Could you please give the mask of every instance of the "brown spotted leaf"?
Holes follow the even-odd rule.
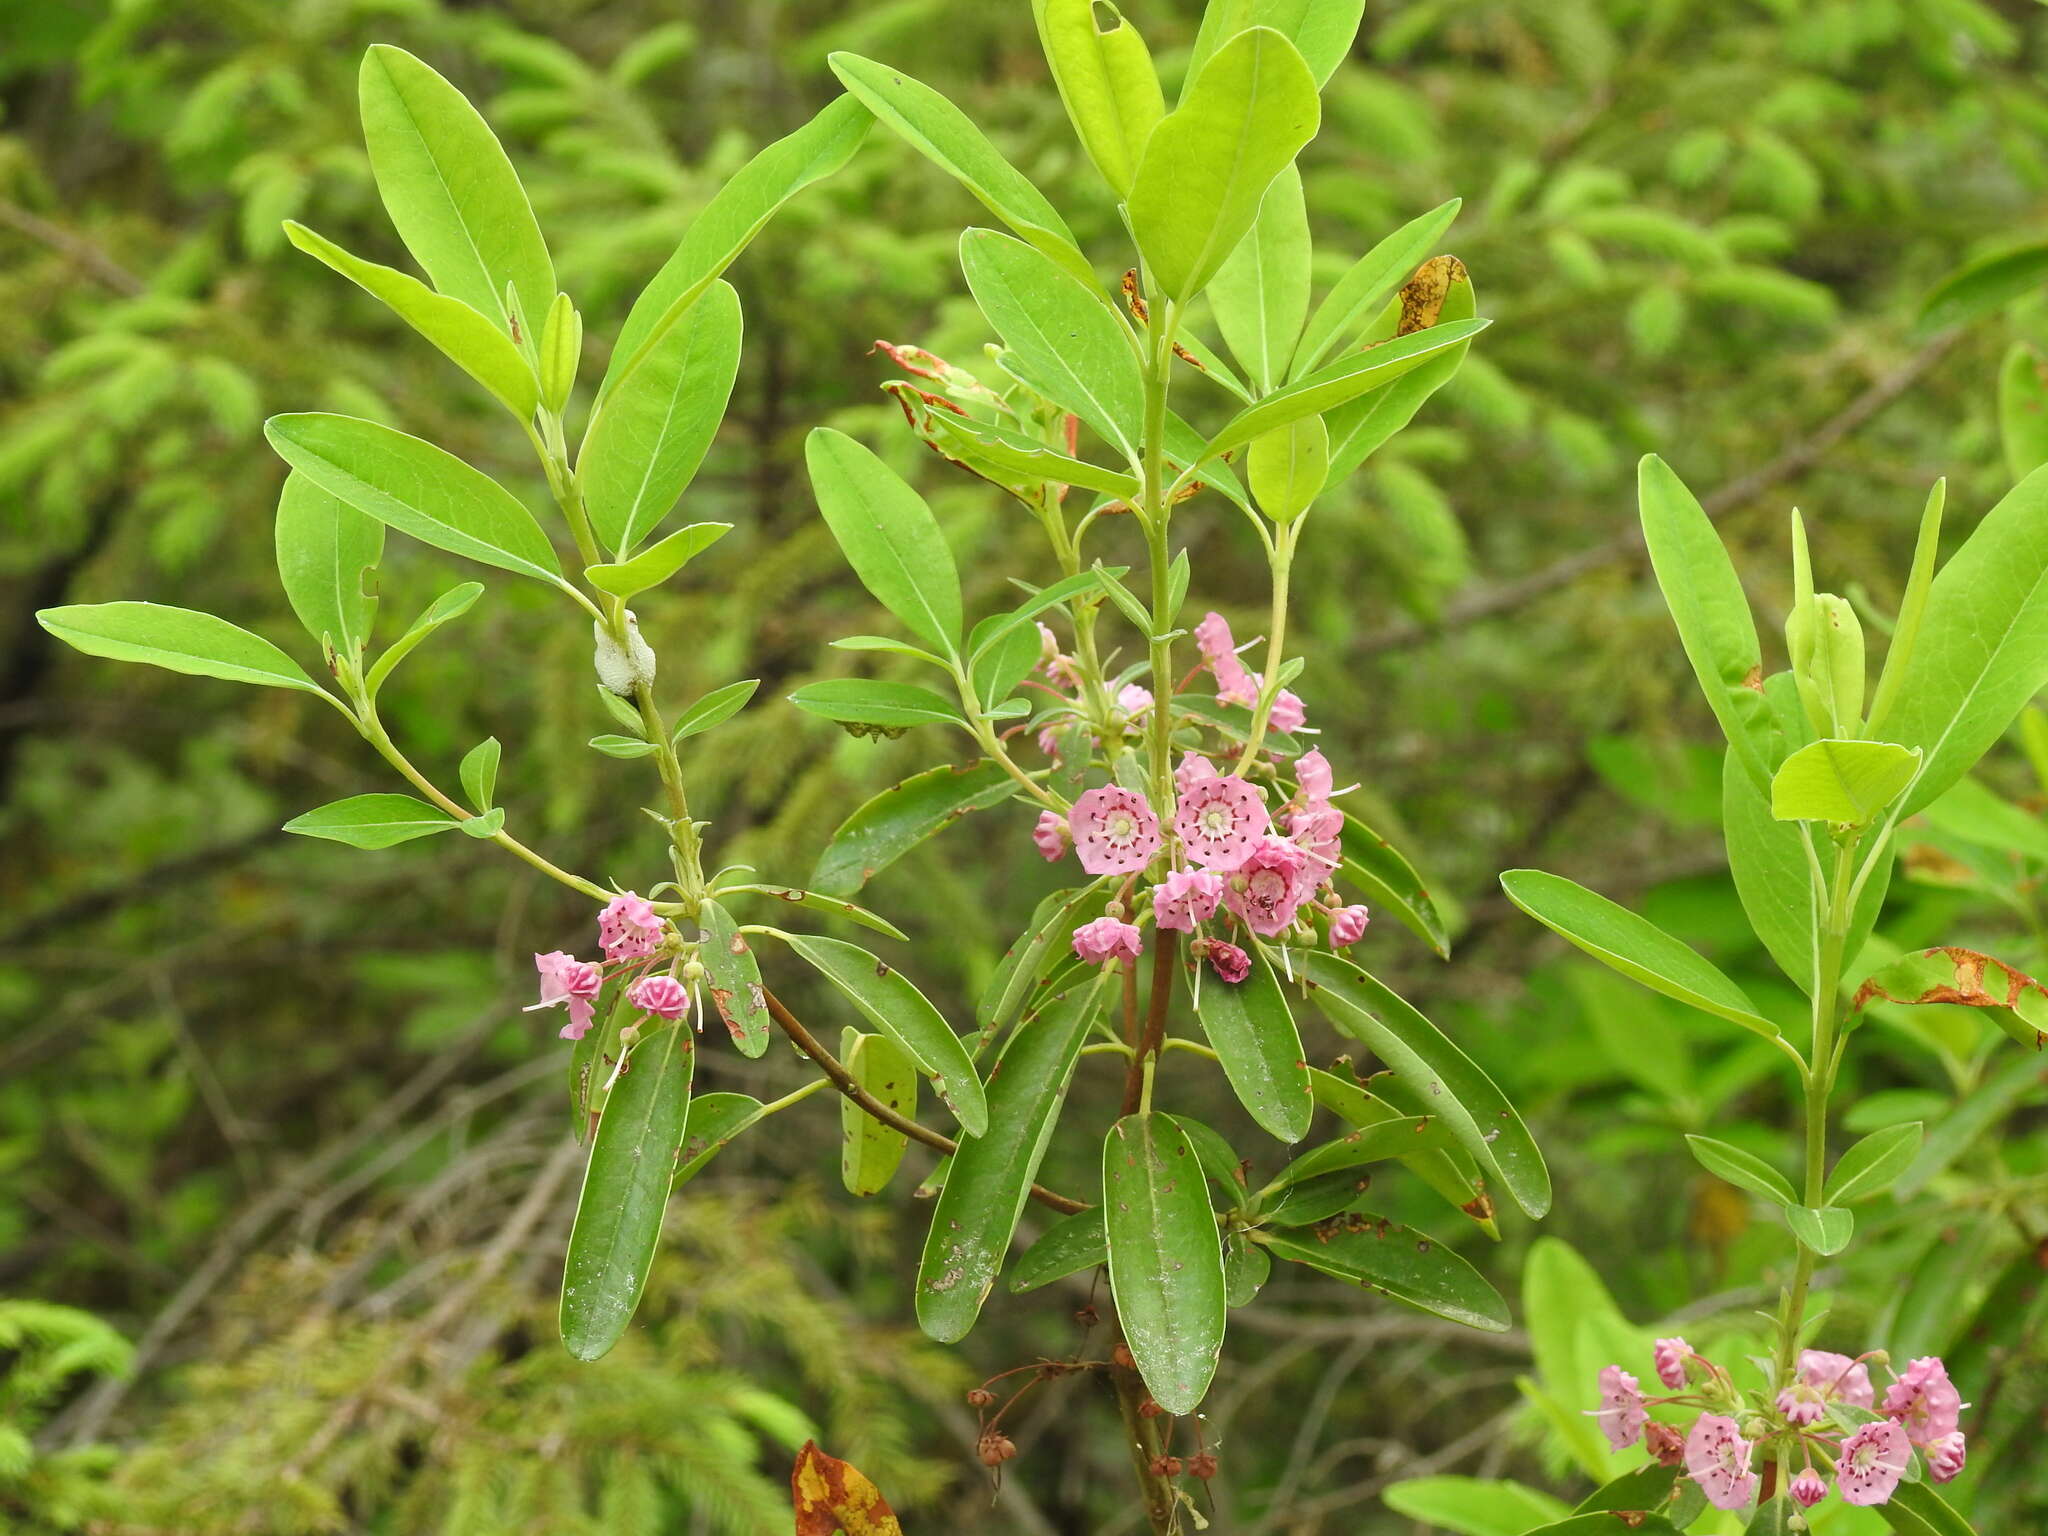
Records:
[[[2021,1042],[2039,1049],[2048,1044],[2048,986],[1989,955],[1956,946],[1944,946],[1911,955],[1877,971],[1860,986],[1851,1005],[1859,1011],[1874,1000],[1906,1005],[1946,1004],[1994,1010],[2001,1028]]]
[[[902,1526],[875,1485],[858,1469],[821,1451],[814,1442],[806,1442],[796,1461],[791,1480],[796,1536],[902,1536]]]

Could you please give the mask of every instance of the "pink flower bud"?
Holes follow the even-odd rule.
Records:
[[[1683,1338],[1659,1338],[1655,1344],[1653,1357],[1656,1374],[1663,1385],[1674,1391],[1683,1389],[1686,1384],[1686,1362],[1694,1353]]]
[[[1242,948],[1219,940],[1211,940],[1205,955],[1215,973],[1222,981],[1235,985],[1245,980],[1249,973],[1250,957]]]
[[[1282,733],[1291,733],[1300,729],[1305,724],[1306,718],[1305,706],[1302,700],[1292,692],[1283,689],[1277,694],[1269,715],[1269,723],[1273,729]]]
[[[1360,903],[1338,909],[1330,916],[1328,927],[1329,943],[1333,949],[1347,947],[1359,940],[1366,930],[1369,920],[1369,909]]]
[[[1063,857],[1067,847],[1068,833],[1067,821],[1049,808],[1041,813],[1033,833],[1033,839],[1039,853],[1050,863]]]
[[[690,1009],[690,999],[687,991],[675,978],[665,975],[651,975],[640,978],[628,987],[626,997],[633,1006],[653,1015],[670,1020],[681,1018]]]
[[[1793,1478],[1788,1488],[1791,1498],[1803,1508],[1810,1508],[1822,1501],[1827,1495],[1828,1490],[1825,1482],[1815,1470],[1810,1467],[1802,1471]]]
[[[1959,1475],[1964,1468],[1967,1456],[1965,1435],[1960,1429],[1947,1435],[1926,1450],[1929,1475],[1936,1483],[1947,1483]]]
[[[1155,700],[1151,691],[1137,684],[1127,684],[1117,694],[1117,705],[1126,715],[1134,718],[1149,709]]]

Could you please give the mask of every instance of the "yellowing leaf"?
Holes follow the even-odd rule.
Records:
[[[902,1536],[902,1526],[875,1485],[858,1469],[821,1451],[814,1442],[807,1441],[798,1456],[791,1481],[795,1518],[795,1536],[897,1536]]]

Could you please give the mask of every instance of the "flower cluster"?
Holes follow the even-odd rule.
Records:
[[[564,1039],[581,1040],[593,1022],[595,1001],[607,979],[626,979],[625,999],[643,1015],[672,1021],[684,1017],[692,1007],[689,993],[673,974],[656,971],[669,929],[650,903],[632,891],[615,896],[599,913],[598,926],[603,962],[585,961],[561,950],[533,956],[540,979],[540,999],[525,1011],[565,1005],[569,1019],[559,1032]]]
[[[1682,1468],[1717,1509],[1736,1510],[1750,1505],[1759,1487],[1755,1461],[1801,1464],[1784,1491],[1804,1509],[1828,1497],[1827,1472],[1846,1504],[1867,1506],[1887,1503],[1918,1452],[1932,1481],[1950,1482],[1965,1466],[1966,1444],[1958,1419],[1965,1405],[1939,1358],[1916,1359],[1891,1383],[1879,1405],[1868,1367],[1887,1360],[1882,1351],[1855,1358],[1811,1348],[1800,1353],[1791,1379],[1768,1401],[1744,1398],[1723,1368],[1694,1351],[1680,1338],[1658,1339],[1652,1360],[1658,1380],[1675,1395],[1645,1397],[1637,1377],[1614,1364],[1599,1372],[1600,1408],[1590,1411],[1616,1450],[1644,1441],[1657,1460]],[[1685,1434],[1650,1418],[1650,1409],[1665,1406],[1703,1409]]]

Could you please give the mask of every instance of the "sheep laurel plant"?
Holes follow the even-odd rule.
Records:
[[[1761,1157],[1707,1136],[1687,1137],[1704,1168],[1778,1209],[1794,1242],[1793,1260],[1770,1324],[1773,1352],[1740,1375],[1675,1338],[1659,1340],[1651,1363],[1663,1394],[1645,1397],[1638,1377],[1618,1363],[1600,1372],[1598,1420],[1617,1450],[1644,1441],[1654,1460],[1610,1486],[1592,1508],[1651,1510],[1643,1530],[1685,1529],[1708,1506],[1741,1513],[1749,1532],[1801,1531],[1823,1500],[1876,1507],[1896,1532],[1964,1536],[1971,1528],[1935,1491],[1965,1465],[1960,1392],[1937,1357],[1892,1362],[1879,1341],[1818,1349],[1827,1317],[1808,1308],[1817,1265],[1852,1243],[1856,1204],[1885,1193],[1910,1172],[1923,1144],[1920,1123],[1890,1125],[1828,1156],[1832,1097],[1851,1038],[1871,1004],[1976,1006],[2030,1051],[2048,1038],[2048,988],[1994,957],[1958,946],[1937,946],[1873,969],[1856,965],[1891,880],[1896,826],[1961,783],[2048,679],[2048,470],[2032,473],[1982,519],[1945,566],[1936,569],[1945,488],[1933,488],[1881,672],[1868,686],[1865,639],[1854,607],[1816,587],[1804,527],[1792,514],[1793,604],[1783,632],[1788,666],[1769,675],[1744,589],[1708,518],[1672,470],[1653,456],[1641,466],[1640,511],[1649,551],[1685,650],[1728,743],[1723,780],[1725,838],[1731,870],[1756,935],[1812,1005],[1794,1039],[1703,956],[1640,916],[1557,875],[1519,869],[1501,878],[1520,909],[1639,983],[1756,1033],[1782,1053],[1801,1090],[1804,1157],[1797,1185]]]
[[[1288,579],[1319,496],[1407,423],[1481,330],[1463,266],[1432,251],[1457,205],[1427,213],[1362,257],[1310,313],[1310,241],[1295,158],[1317,130],[1320,86],[1349,48],[1363,6],[1216,0],[1172,110],[1132,25],[1088,0],[1042,0],[1045,50],[1085,150],[1121,199],[1138,261],[1106,285],[1049,202],[939,93],[869,60],[834,57],[848,94],[746,164],[705,208],[630,311],[572,448],[568,428],[585,341],[512,165],[479,113],[428,65],[386,46],[365,57],[360,100],[372,170],[398,235],[432,284],[362,259],[293,223],[292,242],[388,305],[511,412],[531,443],[555,505],[545,524],[514,492],[440,447],[375,422],[319,412],[274,417],[265,435],[289,467],[275,527],[281,585],[332,679],[321,683],[270,641],[209,614],[135,601],[64,607],[38,617],[85,653],[312,694],[341,714],[413,791],[357,795],[294,817],[287,830],[371,850],[447,832],[490,841],[591,901],[601,959],[538,953],[540,1002],[566,1018],[575,1129],[592,1147],[563,1277],[562,1340],[581,1359],[602,1357],[629,1324],[656,1247],[667,1195],[744,1129],[829,1085],[844,1096],[842,1173],[857,1194],[886,1186],[911,1138],[951,1157],[915,1287],[919,1321],[942,1341],[964,1337],[996,1281],[1027,1198],[1062,1214],[1017,1267],[1019,1291],[1106,1264],[1123,1338],[1085,1368],[1116,1384],[1151,1527],[1175,1530],[1189,1501],[1176,1479],[1215,1469],[1197,1420],[1175,1449],[1172,1417],[1194,1413],[1215,1374],[1229,1305],[1250,1299],[1278,1256],[1480,1329],[1507,1326],[1503,1301],[1455,1252],[1361,1203],[1369,1163],[1398,1161],[1491,1236],[1496,1187],[1534,1216],[1548,1208],[1548,1176],[1521,1119],[1485,1075],[1419,1013],[1339,952],[1362,941],[1371,900],[1443,953],[1445,926],[1410,863],[1342,806],[1334,766],[1314,748],[1287,645]],[[940,686],[842,676],[799,689],[792,702],[866,735],[933,725],[970,750],[854,811],[801,888],[718,863],[689,804],[683,746],[748,703],[753,682],[718,686],[670,718],[630,600],[677,577],[728,525],[666,527],[719,424],[740,362],[741,306],[720,275],[785,200],[846,164],[877,117],[964,182],[1009,229],[966,232],[964,275],[1001,341],[982,379],[910,347],[896,393],[925,441],[1022,502],[1046,533],[1049,560],[1017,575],[1025,600],[969,628],[945,535],[919,496],[859,442],[819,430],[806,448],[819,508],[860,579],[909,635],[838,642],[931,667]],[[375,575],[387,530],[556,590],[572,623],[592,625],[597,698],[616,724],[590,747],[653,767],[662,850],[633,891],[563,869],[521,839],[495,794],[500,744],[482,741],[445,788],[392,739],[377,702],[404,657],[480,599],[480,583],[456,585],[382,651],[372,650]],[[876,871],[967,811],[1037,810],[1037,847],[1082,875],[1039,906],[962,1033],[896,968],[851,943],[779,927],[803,906],[903,937],[850,899]],[[1257,671],[1216,613],[1184,627],[1192,575],[1175,516],[1236,518],[1270,567],[1272,601]],[[1337,1134],[1258,1180],[1216,1131],[1154,1102],[1154,1068],[1169,1048],[1212,1061],[1253,1120],[1284,1145],[1303,1141],[1323,1111]],[[706,1007],[750,1057],[779,1029],[821,1075],[776,1103],[689,1090]],[[1033,1183],[1083,1058],[1121,1074],[1121,1115],[1069,1133],[1102,1143],[1103,1188],[1076,1199]],[[770,944],[817,970],[852,1019],[836,1055],[763,984],[758,953]],[[1308,1066],[1293,1011],[1303,997],[1389,1069],[1369,1079]],[[1095,557],[1124,528],[1142,534],[1143,573]],[[957,1123],[957,1140],[918,1121],[921,1077]],[[984,1423],[983,1460],[1013,1454],[995,1413]],[[1200,299],[1236,366],[1199,335]],[[1184,382],[1207,426],[1171,408]],[[1118,623],[1139,660],[1119,667]]]

